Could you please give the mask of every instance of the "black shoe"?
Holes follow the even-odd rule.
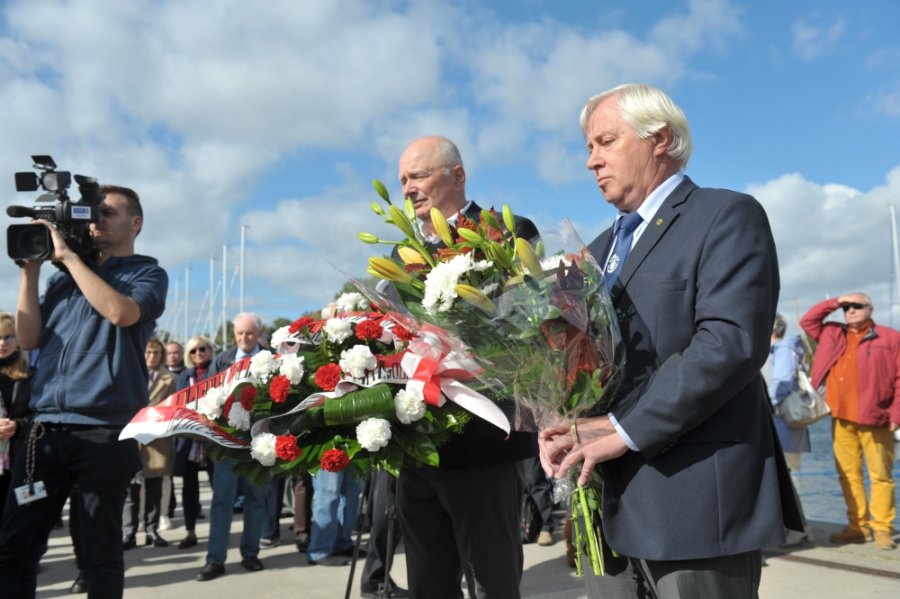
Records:
[[[223,565],[210,562],[203,567],[196,577],[196,581],[207,581],[215,579],[225,573],[225,568]]]
[[[347,549],[336,554],[339,555],[353,558],[354,554],[354,546]],[[367,550],[360,547],[357,556],[360,558],[365,558],[367,555]]]
[[[85,593],[88,591],[88,584],[86,578],[86,574],[84,570],[80,570],[77,576],[70,589],[70,593],[74,594]]]
[[[188,533],[188,535],[184,538],[176,545],[179,550],[195,546],[198,543],[197,538],[194,533]]]
[[[298,552],[302,553],[306,553],[308,549],[309,543],[309,539],[308,535],[303,535],[296,538],[295,542]]]
[[[127,536],[123,540],[123,550],[128,550],[136,547],[136,534],[132,534]]]
[[[374,588],[362,585],[360,594],[363,599],[374,599],[377,597],[387,597],[397,599],[408,599],[411,595],[408,590],[392,584],[391,589],[389,594],[379,590],[384,584],[380,583]]]
[[[161,537],[158,533],[155,532],[147,535],[145,543],[147,546],[152,545],[158,548],[166,547],[170,544],[165,539]]]
[[[242,567],[247,570],[252,572],[256,572],[264,569],[263,563],[256,557],[245,557],[240,562]]]
[[[350,561],[347,557],[339,555],[329,555],[317,560],[308,559],[308,563],[311,565],[334,566],[344,566],[349,565]]]

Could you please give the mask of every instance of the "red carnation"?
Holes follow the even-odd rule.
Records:
[[[392,330],[392,333],[394,337],[402,341],[410,341],[416,337],[416,333],[410,331],[404,327],[398,324],[395,324]]]
[[[383,332],[382,326],[377,322],[373,320],[365,320],[356,325],[355,332],[356,337],[362,340],[376,340],[380,338]]]
[[[242,407],[248,412],[252,411],[255,398],[257,395],[257,389],[252,385],[246,385],[242,390],[239,401]]]
[[[320,388],[326,391],[333,391],[340,379],[342,373],[338,364],[330,363],[319,368],[315,374],[315,384]]]
[[[229,418],[231,408],[235,400],[233,396],[229,396],[223,405],[222,416],[226,423]]]
[[[295,436],[288,434],[276,436],[276,454],[279,459],[289,462],[293,461],[302,456],[303,451],[297,444],[297,440]]]
[[[304,328],[308,328],[314,321],[311,317],[305,316],[296,320],[289,325],[289,333],[294,334]]]
[[[347,468],[350,463],[350,459],[347,453],[340,449],[330,449],[323,452],[320,462],[321,469],[331,472],[339,472]]]
[[[282,403],[286,401],[291,388],[290,380],[285,376],[280,374],[273,377],[269,390],[269,394],[273,402],[278,403]]]

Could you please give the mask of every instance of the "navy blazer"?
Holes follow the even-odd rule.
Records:
[[[627,354],[623,382],[611,411],[638,448],[604,464],[603,517],[605,540],[622,555],[651,560],[683,560],[732,555],[784,543],[785,526],[802,531],[802,523],[784,460],[774,438],[772,422],[760,370],[768,354],[779,289],[779,274],[775,246],[764,208],[751,196],[726,190],[699,188],[687,177],[663,203],[628,256],[611,293]],[[592,253],[602,265],[611,245],[611,230],[607,230],[589,245]]]

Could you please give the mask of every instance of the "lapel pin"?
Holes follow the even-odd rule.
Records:
[[[656,221],[656,225],[659,226],[663,224],[664,222],[664,220],[662,218],[658,218]]]

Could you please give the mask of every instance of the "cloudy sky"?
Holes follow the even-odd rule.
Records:
[[[888,204],[900,202],[900,6],[894,0],[840,1],[616,0],[398,1],[348,0],[295,1],[28,0],[0,2],[0,179],[5,202],[33,206],[36,194],[16,193],[12,173],[30,169],[32,154],[51,154],[63,169],[134,187],[143,197],[146,220],[137,251],[157,257],[170,274],[169,310],[160,324],[189,333],[205,328],[211,282],[220,297],[225,245],[229,317],[238,307],[237,261],[242,227],[246,235],[245,306],[271,318],[294,316],[327,303],[348,275],[362,275],[371,248],[357,241],[356,232],[383,230],[367,206],[376,199],[370,181],[379,177],[398,196],[396,160],[408,141],[426,134],[444,134],[458,143],[467,169],[469,197],[486,206],[507,203],[545,228],[568,217],[588,242],[615,217],[584,166],[586,155],[576,119],[587,97],[622,82],[648,82],[665,88],[688,114],[696,148],[687,172],[698,184],[749,191],[767,207],[778,245],[782,278],[781,309],[791,317],[820,299],[858,288],[869,292],[876,305],[876,319],[890,323],[891,230]],[[0,261],[0,309],[14,309],[19,277],[13,263]]]

